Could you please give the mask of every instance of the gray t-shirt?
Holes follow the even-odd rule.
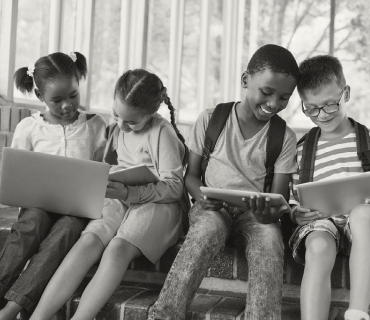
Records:
[[[266,174],[265,162],[266,160],[266,150],[267,134],[270,123],[269,121],[256,135],[249,139],[245,140],[241,132],[237,118],[235,104],[219,137],[209,161],[205,176],[206,185],[210,187],[263,192],[264,179]],[[287,125],[281,153],[275,164],[275,173],[290,174],[296,172],[297,169],[295,160],[296,146],[296,135]],[[207,109],[201,113],[189,134],[188,143],[189,149],[195,153],[201,156],[204,145],[205,132],[214,109]]]

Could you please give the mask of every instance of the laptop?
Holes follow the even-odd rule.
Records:
[[[301,206],[318,211],[325,217],[349,214],[353,208],[361,204],[364,204],[366,198],[370,198],[370,172],[367,172],[331,180],[306,183],[297,185],[298,196],[299,196]]]
[[[53,155],[43,153],[5,147],[2,153],[2,158],[0,192],[0,203],[5,205],[14,206],[25,208],[39,208],[47,212],[51,212],[66,215],[70,215],[94,219],[99,219],[102,215],[102,211],[106,190],[110,166],[105,163]]]

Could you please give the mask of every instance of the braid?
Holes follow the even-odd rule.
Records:
[[[185,139],[184,138],[178,129],[176,124],[175,121],[175,110],[170,100],[170,99],[164,91],[164,95],[163,99],[164,103],[168,106],[169,112],[170,110],[171,123],[178,137],[182,142],[184,144],[185,150],[185,154],[183,162],[183,165],[186,166],[188,162],[189,152],[189,151],[185,143]],[[166,90],[165,87],[164,90]]]

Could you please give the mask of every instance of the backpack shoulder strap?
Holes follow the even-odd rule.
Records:
[[[281,152],[284,140],[285,133],[286,129],[286,122],[282,118],[275,114],[270,120],[270,124],[267,135],[266,152],[266,161],[265,165],[266,169],[266,174],[264,184],[264,192],[268,192],[270,191],[274,174],[274,167],[275,163]]]
[[[363,125],[357,122],[351,118],[348,119],[353,123],[355,128],[356,136],[357,153],[362,165],[364,172],[366,172],[370,171],[370,142],[369,131],[366,126]]]
[[[209,161],[210,155],[213,151],[219,136],[223,129],[232,108],[235,103],[231,102],[227,103],[218,104],[213,112],[208,125],[205,135],[205,140],[202,157],[201,168],[202,178],[203,184],[205,181],[205,172]]]
[[[320,127],[313,127],[304,137],[304,141],[302,153],[302,157],[300,162],[299,177],[300,183],[312,182],[313,178],[314,168],[315,156],[317,148],[317,144],[320,132]],[[298,142],[300,143],[302,139]]]

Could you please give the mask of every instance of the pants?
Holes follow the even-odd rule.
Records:
[[[36,208],[21,209],[17,222],[13,224],[10,234],[0,254],[0,298],[13,301],[22,306],[25,310],[30,311],[36,306],[43,292],[51,278],[68,252],[79,238],[82,231],[86,226],[88,219],[62,215],[52,213],[48,213]],[[22,272],[26,264],[29,259],[31,259],[27,268]]]
[[[223,209],[219,211],[205,211],[197,202],[192,208],[189,214],[191,226],[185,241],[174,262],[169,272],[157,302],[153,306],[153,318],[157,319],[178,320],[184,320],[186,316],[186,309],[192,300],[208,268],[217,254],[225,243],[226,239],[230,236],[231,242],[244,252],[248,263],[248,276],[245,316],[245,320],[280,320],[283,277],[283,261],[284,247],[279,223],[261,224],[257,221],[251,212],[246,212],[233,220],[228,212]]]

